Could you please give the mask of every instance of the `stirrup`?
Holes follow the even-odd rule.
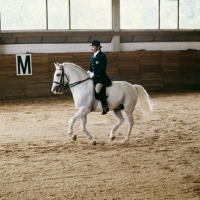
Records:
[[[103,107],[102,115],[106,115],[108,113],[109,109],[108,107]]]

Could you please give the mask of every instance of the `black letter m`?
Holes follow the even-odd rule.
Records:
[[[18,55],[16,56],[17,60],[16,58],[17,64],[17,75],[30,75],[32,74],[31,59],[31,55],[29,54],[25,54],[21,55]]]

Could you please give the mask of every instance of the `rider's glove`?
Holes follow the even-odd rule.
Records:
[[[89,76],[91,72],[88,70],[87,73]]]
[[[89,75],[91,79],[92,78],[94,77],[94,73],[92,72],[91,71]]]

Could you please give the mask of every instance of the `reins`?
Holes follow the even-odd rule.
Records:
[[[73,83],[70,84],[66,83],[68,84],[64,84],[64,76],[69,80],[67,76],[64,72],[63,65],[62,68],[62,73],[60,83],[55,81],[53,82],[62,86],[64,90],[68,89],[77,85],[90,79],[90,77],[86,79]]]
[[[64,90],[69,88],[72,87],[73,87],[81,83],[90,79],[91,78],[86,78],[88,79],[85,79],[81,81],[76,82],[71,84],[65,84],[63,88]]]

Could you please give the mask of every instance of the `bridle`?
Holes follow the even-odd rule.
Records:
[[[53,81],[55,82],[52,83],[55,83],[59,85],[59,86],[63,86],[61,87],[65,90],[75,86],[90,79],[90,77],[81,81],[75,82],[76,83],[67,84],[69,83],[64,84],[64,77],[66,77],[69,82],[69,80],[67,76],[64,72],[63,66],[62,64],[62,69],[58,69],[61,70],[62,70],[62,72],[60,82]]]

